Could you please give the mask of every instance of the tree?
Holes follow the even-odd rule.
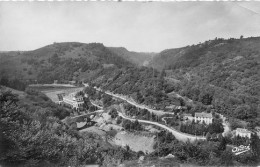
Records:
[[[216,132],[215,134],[214,132],[211,136],[211,139],[214,140],[217,138]]]
[[[251,143],[250,145],[253,155],[254,156],[256,161],[258,162],[260,161],[259,156],[260,158],[260,140],[258,136],[254,133],[251,135]]]
[[[222,141],[223,137],[222,133],[220,133],[217,135],[218,141]]]
[[[226,150],[221,154],[220,159],[222,165],[230,166],[233,165],[233,156],[231,151],[227,150]]]
[[[114,107],[111,111],[110,109],[109,115],[111,115],[111,118],[116,118],[118,115],[118,113],[116,109]]]
[[[206,135],[206,139],[208,142],[211,138],[211,136],[209,132],[208,131]]]
[[[222,137],[221,141],[220,139],[220,143],[218,149],[218,150],[223,151],[226,149],[227,142],[225,138]]]

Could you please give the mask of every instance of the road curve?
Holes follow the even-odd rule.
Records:
[[[207,138],[199,136],[194,136],[183,133],[180,132],[174,129],[170,128],[165,125],[155,122],[145,120],[141,120],[137,119],[141,124],[142,123],[145,123],[155,125],[167,130],[173,134],[177,140],[184,141],[184,142],[190,140],[192,142],[196,140],[204,140]],[[118,112],[119,116],[120,116],[125,119],[132,120],[130,121],[135,121],[136,119],[135,119],[130,118],[123,115],[122,113]]]
[[[162,110],[155,110],[143,105],[137,103],[128,99],[129,98],[124,97],[121,95],[115,94],[111,92],[107,91],[103,91],[107,94],[115,97],[128,102],[128,103],[133,105],[137,107],[142,109],[146,109],[151,112],[157,115],[170,114],[175,114],[171,112],[166,112]],[[102,91],[102,89],[95,87],[93,88],[97,89],[95,90]],[[90,86],[88,84],[84,84],[85,88],[86,87]]]
[[[104,108],[96,104],[92,101],[90,99],[90,103],[100,109],[102,109]]]

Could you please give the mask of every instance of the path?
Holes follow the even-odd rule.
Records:
[[[77,86],[69,84],[30,84],[29,87],[33,87],[46,86],[59,87],[77,87]]]

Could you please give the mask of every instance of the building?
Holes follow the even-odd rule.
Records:
[[[194,116],[193,118],[192,114],[183,114],[183,119],[185,120],[189,120],[190,121],[194,120]]]
[[[63,97],[63,103],[64,101],[65,105],[69,105],[72,109],[73,108],[77,109],[83,107],[84,102],[83,97],[84,96],[77,94],[79,93],[72,93]]]
[[[205,122],[207,124],[211,124],[213,119],[213,117],[211,113],[207,113],[204,112],[200,113],[195,113],[195,122],[200,122],[201,123]]]
[[[242,137],[246,137],[251,138],[251,132],[249,130],[241,128],[237,128],[236,131],[235,135],[238,136]]]

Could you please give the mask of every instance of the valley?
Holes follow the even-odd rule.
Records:
[[[259,137],[258,131],[260,118],[259,103],[259,77],[257,73],[259,69],[259,36],[245,39],[226,39],[218,38],[195,45],[172,49],[167,49],[159,53],[132,52],[120,47],[107,47],[100,43],[92,43],[88,44],[75,42],[55,43],[32,51],[18,52],[0,52],[0,58],[1,110],[6,111],[1,114],[1,122],[7,127],[15,127],[10,131],[3,129],[6,134],[4,140],[17,143],[33,143],[35,150],[27,145],[15,149],[20,151],[16,159],[8,157],[3,155],[5,160],[11,160],[16,162],[31,163],[23,159],[23,155],[38,154],[37,160],[55,163],[60,165],[73,163],[84,164],[115,165],[134,162],[140,158],[148,160],[163,159],[170,156],[171,163],[200,165],[205,166],[212,164],[217,165],[230,164],[224,157],[232,158],[232,165],[257,164]],[[253,146],[244,159],[232,154],[232,147],[249,144]],[[6,148],[6,153],[13,155],[13,149]],[[45,156],[44,149],[48,152]]]

